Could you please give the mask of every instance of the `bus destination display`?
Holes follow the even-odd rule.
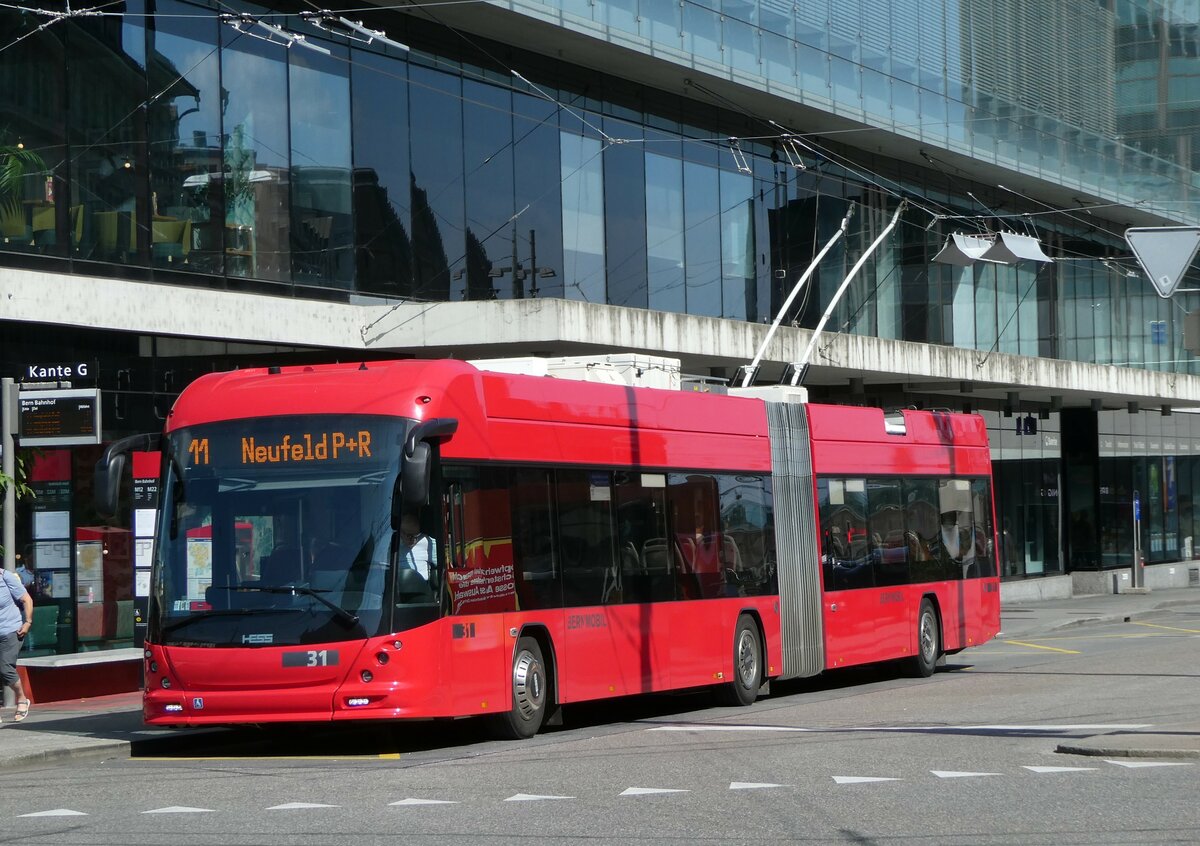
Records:
[[[238,448],[237,462],[243,465],[256,465],[275,466],[367,460],[372,458],[372,431],[364,429],[349,431],[312,431],[293,434],[258,436],[244,436],[235,442],[218,439],[213,442],[207,437],[195,437],[187,445],[191,466],[208,466],[213,460],[214,444]],[[228,463],[218,459],[219,464]]]

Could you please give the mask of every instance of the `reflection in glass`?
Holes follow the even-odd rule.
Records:
[[[291,182],[292,221],[290,228],[294,281],[299,284],[313,284],[346,289],[352,286],[354,273],[353,224],[351,213],[351,167],[349,79],[346,50],[334,47],[334,54],[328,57],[314,51],[300,50],[290,52]]]
[[[721,270],[721,212],[718,168],[687,161],[684,166],[684,196],[687,309],[688,314],[719,317],[722,309]]]
[[[677,159],[647,153],[645,158],[646,178],[646,231],[649,287],[648,304],[651,309],[684,313],[686,307],[684,260],[684,242],[683,163]]]
[[[512,96],[506,89],[467,80],[464,84],[464,155],[466,175],[466,247],[467,299],[519,298],[527,270],[517,264],[514,213]]]
[[[829,63],[830,59],[827,53],[812,47],[801,45],[797,52],[797,69],[801,88],[821,98],[828,99],[831,95],[829,89]]]
[[[753,193],[753,180],[749,175],[722,171],[720,177],[721,213],[720,217],[722,264],[722,317],[745,320],[757,313],[757,282],[754,262]]]
[[[721,43],[721,28],[720,15],[716,8],[719,4],[716,0],[694,0],[696,1],[683,3],[683,27],[684,49],[699,57],[714,62],[722,62]]]
[[[415,296],[435,300],[462,299],[467,288],[462,265],[465,252],[462,85],[459,77],[412,65],[410,69],[410,112],[412,169],[411,182],[413,228]]]
[[[638,0],[605,0],[602,4],[604,21],[610,28],[637,35],[639,31],[638,24]]]
[[[148,238],[147,199],[143,136],[143,112],[139,107],[145,101],[144,34],[140,17],[128,17],[115,27],[103,18],[83,18],[66,22],[67,44],[72,60],[68,65],[68,86],[72,90],[89,92],[88,96],[76,98],[68,114],[72,151],[70,173],[73,207],[79,206],[83,229],[82,257],[130,264],[142,263]]]
[[[226,272],[230,275],[287,282],[291,273],[289,227],[287,53],[281,46],[242,36],[226,26],[222,32],[222,79],[237,82],[224,87],[228,96],[224,107],[225,231]]]
[[[612,304],[641,308],[647,307],[646,196],[645,154],[640,144],[626,144],[610,145],[603,154],[607,282],[607,301]],[[641,139],[640,127],[605,117],[604,130],[611,137]]]
[[[36,251],[57,255],[67,254],[69,247],[79,248],[82,232],[82,204],[69,202],[63,162],[65,137],[64,116],[64,27],[51,27],[37,33],[45,18],[13,9],[0,9],[0,27],[7,45],[0,67],[0,109],[5,117],[0,129],[0,151],[11,177],[0,180],[0,251]],[[58,166],[57,175],[50,169]]]
[[[223,273],[224,211],[222,173],[219,61],[216,50],[218,20],[184,16],[192,7],[166,0],[158,5],[160,15],[152,19],[150,38],[150,69],[153,90],[165,92],[152,101],[147,111],[150,151],[152,224],[151,254],[154,264],[162,266],[184,266],[197,272]]]
[[[405,64],[357,49],[352,52],[353,122],[353,191],[357,255],[357,288],[365,292],[399,295],[412,295],[412,247],[411,238],[408,90]]]
[[[753,15],[753,7],[743,2],[725,2],[726,7],[735,6],[737,17],[726,16],[723,23],[723,36],[726,60],[731,66],[746,73],[757,74],[761,72],[757,52],[758,32],[757,28],[737,18]]]
[[[658,44],[680,47],[682,27],[682,5],[676,0],[641,0],[641,8],[643,35]]]
[[[605,252],[603,177],[603,161],[600,140],[562,132],[560,136],[563,247],[565,298],[600,303],[605,302]]]
[[[559,184],[561,169],[559,164],[560,148],[556,105],[541,98],[514,93],[514,160],[516,209],[522,210],[516,222],[517,257],[519,264],[528,271],[521,281],[520,296],[563,296],[563,249],[561,199]]]
[[[795,44],[784,37],[767,32],[763,32],[761,38],[761,45],[763,72],[768,79],[790,86],[795,84]]]

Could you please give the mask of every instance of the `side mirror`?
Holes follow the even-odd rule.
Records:
[[[402,467],[393,492],[391,520],[393,529],[398,531],[404,510],[425,505],[429,497],[432,469],[432,452],[428,441],[444,441],[453,436],[459,426],[456,418],[435,418],[417,423],[409,430],[403,446]]]
[[[428,443],[422,441],[414,445],[412,454],[406,456],[393,495],[391,521],[393,530],[399,530],[402,515],[405,510],[418,508],[426,504],[429,494],[432,466],[431,449]]]
[[[108,446],[96,465],[93,490],[94,506],[99,515],[106,519],[113,517],[116,513],[119,494],[127,453],[133,450],[152,451],[159,449],[161,435],[154,433],[131,436],[114,441]]]
[[[120,488],[125,466],[126,455],[122,453],[109,457],[107,453],[95,465],[93,496],[95,509],[102,518],[107,519],[112,518],[116,512]]]

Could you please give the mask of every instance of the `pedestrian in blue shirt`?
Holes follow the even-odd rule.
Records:
[[[24,639],[31,627],[33,614],[33,600],[15,573],[0,569],[0,581],[4,582],[0,590],[0,682],[13,690],[16,698],[15,721],[20,722],[28,716],[31,702],[26,695],[16,668],[17,659]]]

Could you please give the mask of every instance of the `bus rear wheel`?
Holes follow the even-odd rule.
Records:
[[[940,652],[940,639],[938,619],[931,602],[927,599],[922,599],[917,624],[917,651],[909,665],[910,672],[914,677],[927,678],[933,675]]]
[[[748,615],[743,614],[739,618],[734,638],[733,661],[733,677],[730,682],[718,688],[718,700],[723,704],[734,706],[749,706],[756,701],[762,684],[763,674],[762,649],[758,629],[753,619]]]
[[[511,710],[494,716],[492,725],[495,735],[502,739],[524,739],[534,736],[541,728],[547,709],[547,694],[548,680],[540,646],[534,638],[522,637],[518,641],[514,655],[511,677]]]

